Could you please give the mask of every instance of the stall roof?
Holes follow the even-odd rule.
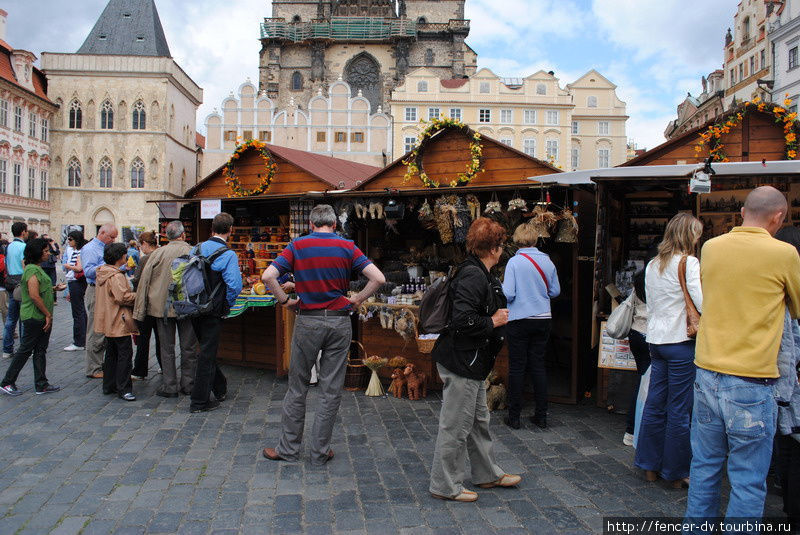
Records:
[[[589,184],[599,181],[618,179],[685,179],[703,164],[684,164],[682,165],[663,165],[620,167],[585,170],[564,173],[556,175],[529,177],[529,180],[545,183],[551,183],[561,185],[576,185]],[[800,174],[800,161],[786,160],[779,161],[712,163],[712,169],[716,172],[716,176],[742,176]]]

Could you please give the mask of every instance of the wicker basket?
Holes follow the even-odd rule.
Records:
[[[432,351],[437,340],[438,339],[422,339],[419,337],[418,322],[415,317],[414,327],[415,331],[415,336],[418,349],[419,352],[425,354],[430,354]]]
[[[369,379],[369,370],[363,362],[367,355],[364,346],[359,342],[353,339],[350,346],[351,349],[348,355],[348,363],[347,363],[344,389],[348,391],[354,391],[365,390]],[[360,356],[354,357],[352,349],[354,345],[357,346],[360,352]]]

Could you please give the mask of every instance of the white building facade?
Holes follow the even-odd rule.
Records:
[[[800,0],[785,0],[785,4],[779,12],[776,20],[770,24],[769,38],[772,44],[773,65],[774,78],[772,96],[773,102],[782,103],[787,95],[793,100],[792,111],[797,111],[800,92]]]

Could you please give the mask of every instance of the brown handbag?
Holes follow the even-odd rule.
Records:
[[[700,315],[687,289],[686,276],[687,256],[683,256],[679,262],[678,271],[678,276],[685,302],[687,318],[687,336],[690,338],[696,338],[699,328],[700,320]]]

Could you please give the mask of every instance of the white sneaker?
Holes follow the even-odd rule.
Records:
[[[64,351],[80,351],[85,349],[85,347],[75,346],[77,345],[71,344],[70,345],[64,348],[63,347]]]
[[[4,352],[2,355],[3,360],[4,359],[8,359],[12,357],[12,355],[13,354]]]
[[[634,435],[626,432],[624,435],[623,440],[623,444],[627,446],[633,446]]]

